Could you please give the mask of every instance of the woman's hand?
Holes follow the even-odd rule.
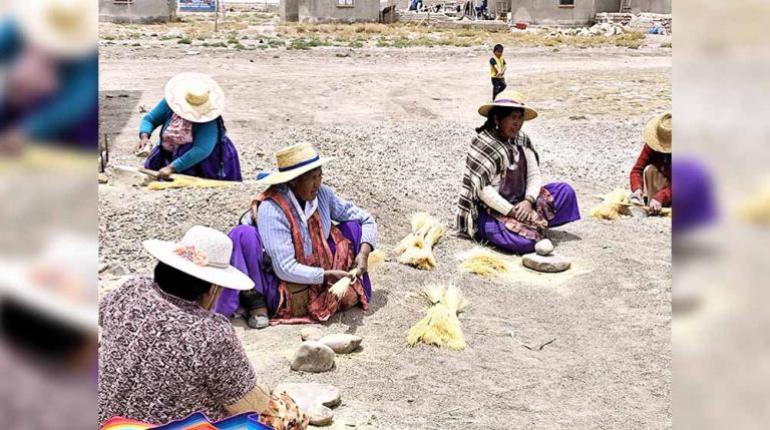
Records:
[[[334,281],[347,277],[352,277],[352,275],[348,272],[340,270],[325,270],[324,273],[324,277]]]
[[[662,203],[654,199],[651,199],[649,203],[649,214],[652,215],[658,215],[661,213],[662,207]]]
[[[519,221],[524,222],[529,221],[533,210],[532,205],[528,200],[523,200],[515,205],[511,210],[508,215],[513,217]]]
[[[140,136],[140,140],[137,147],[136,151],[137,153],[141,152],[148,146],[149,142],[149,136],[144,133]]]
[[[369,255],[372,250],[371,246],[367,243],[362,243],[358,254],[355,259],[355,266],[357,270],[357,276],[363,276],[368,270],[368,259]]]
[[[170,179],[171,175],[175,172],[175,170],[172,164],[167,165],[169,166],[164,167],[158,171],[158,177],[161,179]]]

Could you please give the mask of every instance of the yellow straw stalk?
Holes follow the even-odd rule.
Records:
[[[472,273],[488,278],[502,277],[510,274],[514,263],[512,258],[482,247],[476,247],[458,256],[461,260],[459,267],[461,272]]]

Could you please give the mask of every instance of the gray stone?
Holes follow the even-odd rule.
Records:
[[[326,426],[330,425],[333,421],[334,415],[333,411],[327,407],[319,404],[317,404],[312,406],[305,412],[309,419],[309,424],[315,426]]]
[[[300,330],[300,334],[302,341],[313,340],[317,340],[323,337],[323,331],[316,327],[306,327]]]
[[[329,371],[334,367],[335,354],[333,350],[324,344],[317,341],[304,341],[295,354],[291,364],[291,370],[317,373]]]
[[[522,257],[522,264],[528,268],[536,271],[548,273],[556,273],[564,271],[570,268],[571,262],[565,258],[558,255],[543,256],[533,253],[531,254],[527,254]]]
[[[341,397],[339,389],[332,385],[315,383],[287,383],[282,383],[275,387],[272,393],[279,393],[286,392],[297,404],[302,411],[308,411],[313,405],[319,405],[331,408],[339,405],[341,401]]]
[[[550,239],[545,238],[535,243],[535,252],[539,255],[543,256],[547,256],[551,254],[554,249],[554,245]]]
[[[332,334],[324,336],[318,340],[332,349],[336,354],[347,354],[352,352],[358,348],[362,341],[362,337],[353,335],[339,333],[341,334]]]

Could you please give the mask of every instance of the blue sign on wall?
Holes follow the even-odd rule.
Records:
[[[216,0],[178,0],[179,7],[179,11],[184,12],[216,12]]]

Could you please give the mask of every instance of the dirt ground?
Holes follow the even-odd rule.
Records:
[[[341,388],[343,402],[335,411],[334,428],[389,429],[558,429],[565,428],[652,429],[671,428],[671,283],[670,220],[628,218],[614,222],[600,222],[588,216],[597,195],[627,185],[628,172],[641,148],[641,129],[649,117],[671,106],[671,50],[655,47],[636,49],[608,48],[509,48],[508,84],[522,91],[541,116],[525,126],[540,154],[545,180],[570,182],[577,191],[583,219],[550,232],[559,253],[573,260],[574,268],[559,276],[523,272],[515,282],[500,283],[458,273],[456,255],[474,244],[448,235],[435,247],[439,268],[428,273],[400,265],[391,258],[372,274],[375,291],[370,311],[351,310],[322,325],[323,331],[353,333],[364,337],[362,352],[337,357],[335,370],[320,375],[291,372],[288,359],[300,343],[299,326],[279,326],[260,331],[249,330],[241,319],[233,322],[259,377],[272,386],[283,381],[327,382]],[[113,184],[101,185],[99,234],[104,288],[114,288],[120,275],[149,273],[154,261],[140,248],[143,238],[177,239],[192,224],[204,224],[227,232],[260,189],[252,180],[258,170],[271,168],[274,150],[299,141],[311,141],[322,154],[338,158],[324,169],[324,182],[377,217],[381,250],[389,251],[409,231],[408,216],[416,211],[428,211],[451,225],[466,149],[482,119],[475,109],[491,96],[486,48],[341,48],[243,50],[211,49],[188,55],[187,48],[171,42],[161,46],[101,46],[102,125],[112,140],[111,164],[139,165],[133,154],[141,112],[161,100],[166,79],[181,71],[210,73],[227,92],[226,125],[239,151],[246,182],[228,189],[150,191]],[[472,305],[461,319],[469,347],[459,353],[423,345],[408,349],[405,343],[406,330],[423,316],[423,304],[415,294],[424,284],[457,282]],[[519,344],[537,345],[556,339],[539,351],[530,351]]]

